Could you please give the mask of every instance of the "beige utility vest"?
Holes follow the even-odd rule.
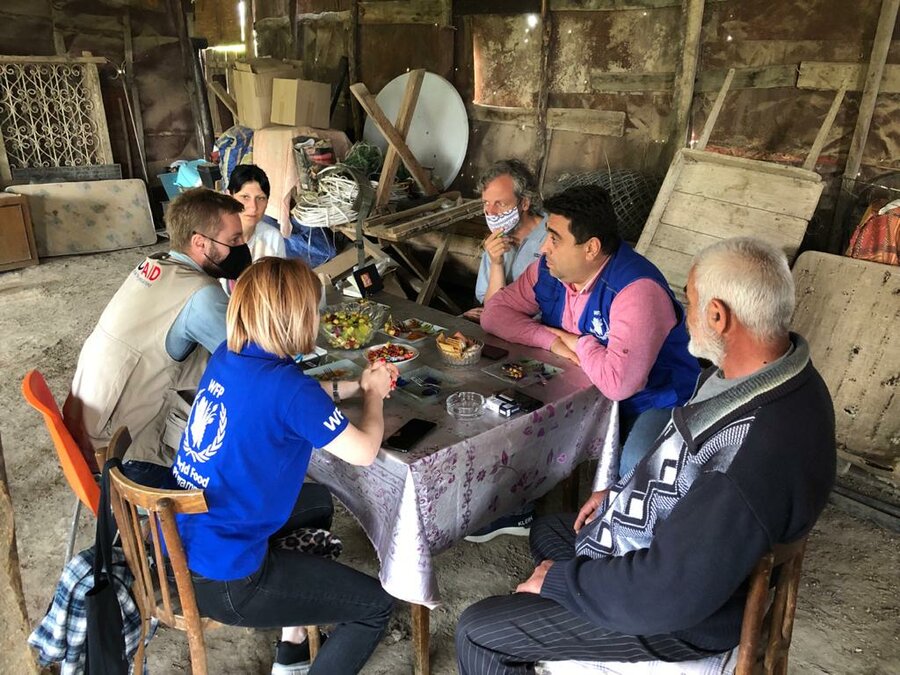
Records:
[[[165,344],[169,330],[191,296],[205,286],[217,283],[212,277],[163,253],[151,256],[133,270],[102,313],[97,326],[82,348],[72,386],[64,411],[67,424],[83,449],[94,450],[107,445],[113,433],[122,425],[128,425],[133,442],[125,458],[167,466],[173,464],[175,450],[162,444],[169,413],[190,408],[177,391],[195,390],[209,357],[207,350],[199,344],[181,363],[169,357]]]

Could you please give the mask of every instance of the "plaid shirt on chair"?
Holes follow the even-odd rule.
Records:
[[[81,552],[70,560],[64,569],[47,613],[28,639],[28,643],[37,650],[40,664],[46,666],[55,662],[61,662],[61,675],[81,675],[85,669],[86,629],[87,625],[85,595],[93,586],[93,573],[94,551],[90,548]],[[122,612],[126,652],[129,662],[134,658],[140,638],[141,620],[139,610],[130,593],[133,578],[120,548],[113,547],[113,577],[119,604]],[[146,641],[152,639],[157,627],[157,620],[153,619]],[[147,675],[149,671],[145,660],[143,672]]]

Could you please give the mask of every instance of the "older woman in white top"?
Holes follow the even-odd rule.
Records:
[[[227,192],[243,205],[241,216],[244,239],[249,247],[254,261],[267,256],[286,258],[285,241],[277,227],[264,220],[267,205],[270,193],[270,186],[268,178],[264,171],[256,165],[239,165],[231,172]]]

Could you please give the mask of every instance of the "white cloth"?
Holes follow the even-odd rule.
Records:
[[[286,254],[285,241],[279,229],[261,220],[256,226],[254,233],[247,242],[253,262],[263,257],[270,256],[285,258]]]
[[[539,662],[536,667],[537,675],[733,675],[737,664],[738,647],[728,652],[711,656],[704,659],[675,663],[655,661],[631,663],[623,662],[589,662],[565,661]]]

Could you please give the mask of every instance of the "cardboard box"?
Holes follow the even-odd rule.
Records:
[[[282,61],[270,58],[261,58],[235,62],[232,74],[233,94],[237,104],[239,123],[255,130],[270,125],[273,88],[273,81],[276,77],[295,78],[302,76],[302,70],[299,63]]]
[[[326,129],[330,127],[330,110],[331,88],[327,83],[296,79],[284,79],[280,77],[274,79],[271,118],[271,123],[287,125],[292,127],[305,126]]]

